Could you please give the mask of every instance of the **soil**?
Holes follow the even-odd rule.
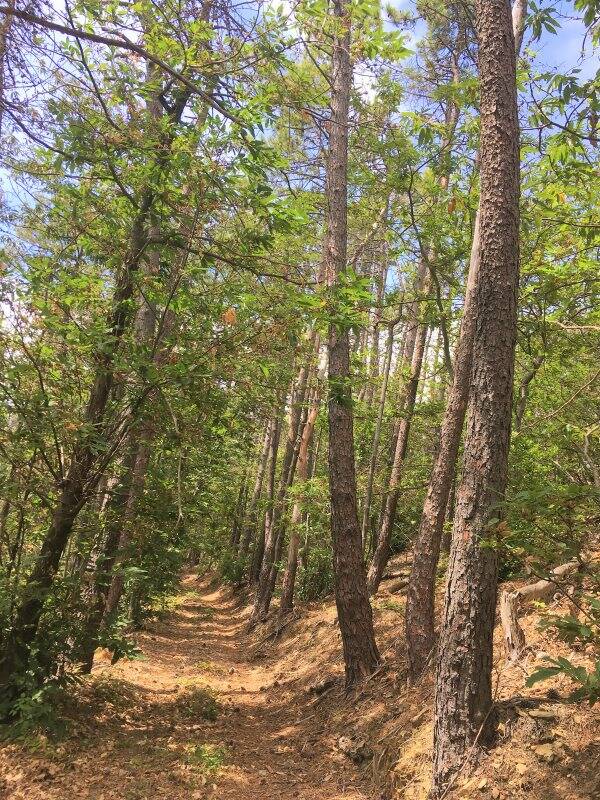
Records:
[[[430,673],[416,686],[408,687],[402,637],[404,601],[400,593],[390,593],[385,584],[373,602],[377,638],[385,664],[371,679],[350,694],[344,691],[340,635],[333,601],[303,605],[280,631],[273,620],[250,636],[245,629],[249,611],[244,597],[196,575],[186,576],[170,610],[135,637],[143,658],[111,665],[109,654],[98,650],[92,675],[73,689],[60,711],[68,725],[64,737],[32,736],[0,748],[0,798],[10,800],[70,800],[75,797],[102,800],[343,800],[425,800],[429,789],[432,730],[433,679]],[[564,677],[526,689],[526,678],[548,653],[565,656],[577,664],[590,664],[591,653],[575,651],[538,629],[539,610],[529,609],[521,620],[529,651],[518,665],[505,662],[501,631],[497,631],[494,686],[500,719],[497,746],[483,756],[475,771],[459,776],[447,800],[473,797],[482,800],[600,800],[600,710],[566,702],[572,687]]]
[[[360,800],[368,795],[362,791],[360,775],[350,762],[344,764],[330,758],[329,747],[323,744],[329,733],[321,729],[315,696],[282,680],[274,660],[248,659],[248,638],[244,631],[245,615],[230,592],[199,581],[193,574],[184,580],[177,607],[161,621],[152,624],[136,639],[144,660],[122,661],[112,667],[101,651],[97,652],[92,677],[78,690],[72,707],[63,710],[70,718],[68,738],[57,742],[45,737],[6,746],[0,759],[0,797],[15,800],[90,798],[102,800],[233,798],[237,800],[288,800]]]

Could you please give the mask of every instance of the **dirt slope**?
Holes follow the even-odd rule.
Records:
[[[0,799],[21,800],[88,798],[95,800],[142,800],[153,798],[176,800],[389,800],[423,800],[428,793],[431,751],[433,684],[430,674],[417,687],[407,687],[402,637],[403,597],[383,591],[373,601],[377,636],[385,662],[378,674],[352,694],[344,693],[340,636],[333,602],[304,606],[276,638],[272,626],[261,627],[251,638],[243,631],[249,610],[230,592],[188,575],[174,610],[137,637],[145,660],[110,664],[98,657],[92,678],[76,691],[64,714],[71,720],[69,737],[58,743],[40,737],[23,745],[5,745],[0,754]],[[461,776],[448,797],[488,800],[600,800],[600,712],[563,702],[571,687],[562,680],[525,690],[525,680],[545,651],[565,655],[577,663],[589,662],[589,654],[573,651],[537,631],[538,612],[531,611],[524,621],[530,651],[523,663],[511,666],[504,660],[499,630],[494,680],[500,720],[498,745],[483,760],[473,777]]]

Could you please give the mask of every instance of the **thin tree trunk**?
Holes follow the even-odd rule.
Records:
[[[374,594],[378,588],[390,555],[390,548],[392,533],[400,491],[400,486],[404,461],[406,456],[411,425],[422,366],[428,327],[422,323],[418,328],[411,365],[411,374],[405,390],[405,397],[403,405],[403,416],[400,422],[386,500],[376,546],[369,569],[367,582],[369,593]]]
[[[301,534],[300,529],[302,518],[302,506],[301,501],[298,497],[294,504],[291,517],[286,569],[283,577],[281,597],[278,615],[280,620],[293,608],[293,601],[298,561],[298,554]],[[310,464],[310,447],[312,442],[321,400],[321,388],[319,384],[324,379],[324,366],[319,370],[318,385],[314,392],[307,418],[302,431],[296,470],[298,488],[301,489],[309,478]],[[319,348],[317,343],[316,349],[318,353]]]
[[[255,583],[259,580],[265,548],[265,544],[269,537],[273,536],[274,507],[275,495],[275,483],[277,464],[277,456],[281,431],[281,421],[278,414],[274,421],[270,444],[270,464],[268,478],[267,495],[266,499],[267,503],[267,507],[264,519],[264,525],[256,539],[250,573],[250,582]]]
[[[319,349],[320,341],[314,329],[308,334],[311,347],[311,356],[300,370],[291,392],[289,423],[278,491],[273,514],[272,525],[265,532],[265,545],[253,610],[248,625],[251,629],[258,621],[264,621],[267,617],[278,573],[278,564],[281,554],[284,539],[285,527],[284,512],[286,495],[293,481],[297,462],[305,413],[305,405],[309,375],[312,367],[312,355]]]
[[[279,619],[283,618],[293,607],[293,600],[298,560],[298,553],[300,541],[300,525],[302,517],[302,510],[301,501],[297,498],[293,507],[291,518],[286,570],[283,578],[281,600],[279,610]],[[300,489],[306,481],[308,474],[308,466],[309,450],[319,409],[319,399],[317,395],[314,400],[305,427],[304,427],[297,468],[297,484]]]
[[[515,411],[515,415],[514,428],[516,432],[520,431],[526,408],[529,391],[529,387],[531,382],[535,377],[537,373],[544,361],[544,355],[534,358],[532,367],[523,377],[519,386],[518,396]]]
[[[335,592],[345,663],[346,684],[350,686],[373,672],[380,660],[375,640],[371,608],[368,597],[357,510],[352,398],[350,378],[350,359],[348,330],[343,323],[330,323],[328,348],[329,356],[328,374],[329,384],[329,475]],[[347,191],[349,102],[352,82],[352,71],[350,59],[350,19],[346,0],[333,0],[332,10],[337,26],[333,41],[331,109],[326,195],[327,199],[326,234],[324,246],[324,259],[329,287],[336,287],[346,267],[347,255]]]
[[[103,470],[94,470],[100,460],[98,443],[105,440],[108,426],[106,410],[115,385],[115,361],[121,341],[131,321],[131,300],[134,294],[135,280],[147,242],[147,231],[155,198],[155,189],[151,186],[143,193],[132,229],[129,251],[117,279],[107,326],[110,333],[110,345],[98,353],[95,377],[90,391],[81,434],[73,449],[70,465],[62,482],[50,526],[24,589],[23,600],[16,613],[14,624],[8,636],[3,637],[0,659],[0,691],[15,695],[14,687],[9,687],[14,671],[28,669],[31,646],[36,636],[46,600],[78,514],[94,492]],[[155,166],[162,173],[167,166],[170,151],[176,134],[172,126],[163,137]],[[180,94],[170,112],[173,121],[180,120],[190,95],[190,90],[186,88]]]
[[[44,605],[77,516],[92,492],[99,477],[90,485],[91,474],[97,459],[97,443],[104,438],[106,425],[105,412],[115,379],[114,364],[118,346],[129,323],[129,307],[134,288],[133,277],[138,268],[145,242],[145,225],[154,195],[150,190],[145,195],[133,229],[130,251],[117,282],[107,327],[111,332],[111,345],[98,354],[98,367],[90,392],[84,418],[83,432],[74,447],[70,465],[61,487],[50,525],[33,568],[26,582],[22,602],[17,610],[12,630],[3,639],[0,660],[0,690],[7,689],[11,678],[16,669],[25,670],[29,664],[30,648],[36,636]]]
[[[374,481],[379,451],[379,445],[385,408],[393,348],[394,336],[394,326],[390,324],[383,369],[383,375],[378,404],[377,415],[371,448],[371,455],[368,470],[366,491],[363,503],[361,533],[363,549],[366,548],[371,516],[371,506]]]
[[[519,269],[519,131],[517,107],[515,39],[508,0],[476,0],[475,15],[479,46],[481,138],[480,263],[477,290],[473,357],[463,479],[459,488],[446,591],[444,619],[441,632],[435,702],[433,796],[441,797],[469,758],[493,740],[494,722],[491,680],[498,569],[496,549],[485,544],[494,534],[493,519],[500,518],[507,477],[510,435]]]
[[[442,424],[438,451],[431,474],[418,532],[413,545],[413,566],[409,580],[405,618],[405,628],[410,678],[416,681],[429,661],[435,641],[435,581],[448,500],[453,485],[460,442],[469,395],[476,319],[476,297],[481,257],[480,246],[480,210],[476,214],[461,328],[454,358],[454,373]],[[522,41],[527,3],[517,0],[513,6],[512,23],[517,54]]]
[[[248,494],[248,484],[249,478],[248,473],[248,469],[246,469],[238,491],[237,499],[232,519],[230,543],[230,549],[234,552],[238,550],[244,516],[244,510],[247,502]]]
[[[240,559],[245,560],[248,554],[251,538],[255,534],[257,523],[257,511],[263,485],[271,444],[271,440],[274,430],[274,420],[270,420],[267,424],[261,452],[259,459],[253,491],[247,510],[246,519],[244,527],[243,534],[240,539],[239,554]]]
[[[106,605],[103,618],[103,626],[108,625],[113,620],[118,608],[119,602],[124,590],[125,576],[122,567],[126,552],[133,537],[137,502],[144,489],[147,470],[151,459],[151,443],[155,434],[154,426],[148,422],[143,428],[137,448],[136,458],[129,491],[121,520],[118,548],[119,552],[114,562],[112,579],[106,599]]]

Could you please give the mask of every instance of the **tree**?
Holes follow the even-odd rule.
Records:
[[[505,0],[476,3],[476,28],[479,44],[478,64],[480,83],[481,142],[480,147],[480,262],[477,288],[473,359],[463,475],[458,492],[439,653],[435,703],[434,795],[442,796],[474,748],[488,745],[495,733],[491,679],[498,567],[494,542],[507,480],[511,419],[519,269],[519,129],[517,109],[515,41],[511,23],[510,4]]]
[[[435,578],[446,511],[455,474],[460,442],[469,396],[476,314],[476,295],[480,264],[480,213],[478,208],[475,219],[474,231],[461,326],[454,361],[453,378],[441,427],[439,445],[430,478],[419,527],[413,546],[413,566],[409,580],[405,618],[405,627],[410,674],[414,681],[420,675],[432,654],[434,645],[435,610],[434,606]],[[523,36],[527,3],[519,0],[513,4],[512,22],[516,53],[518,56]]]
[[[357,507],[349,338],[345,320],[339,315],[330,322],[328,346],[329,478],[331,506],[331,529],[333,549],[336,603],[343,645],[347,685],[351,685],[371,674],[380,660],[374,636],[371,605],[368,598]],[[333,42],[331,84],[331,109],[326,187],[326,229],[323,257],[332,305],[335,311],[336,294],[346,268],[347,254],[347,184],[349,107],[352,76],[350,57],[351,27],[350,14],[346,0],[333,0]]]

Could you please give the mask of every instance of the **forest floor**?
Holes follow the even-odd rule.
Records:
[[[244,616],[231,592],[187,576],[175,608],[161,620],[152,623],[136,638],[143,659],[119,662],[115,667],[97,656],[92,678],[77,693],[77,702],[64,712],[70,717],[69,734],[62,742],[39,736],[22,745],[7,746],[0,758],[0,798],[14,800],[89,798],[95,800],[230,798],[249,800],[296,798],[303,800],[357,800],[365,797],[354,769],[341,773],[321,740],[328,732],[321,728],[317,714],[307,714],[307,705],[315,700],[303,692],[304,703],[295,702],[294,693],[281,685],[276,662],[249,661]]]
[[[249,611],[245,597],[194,575],[187,575],[170,609],[135,636],[142,658],[111,665],[106,653],[98,651],[92,676],[74,689],[60,711],[68,724],[63,737],[35,736],[0,747],[0,800],[10,800],[155,800],[418,800],[427,797],[431,758],[433,679],[428,674],[419,685],[408,688],[401,636],[404,598],[385,589],[374,599],[374,619],[384,665],[373,678],[351,693],[344,692],[340,636],[332,600],[302,606],[276,638],[273,622],[248,635],[245,630]],[[498,746],[483,758],[475,775],[461,775],[447,799],[474,798],[481,800],[600,800],[600,711],[564,702],[571,686],[562,678],[526,690],[524,680],[547,650],[585,664],[588,655],[569,651],[537,630],[538,614],[532,612],[522,620],[530,648],[525,661],[513,666],[497,656],[494,683],[500,718]],[[502,653],[499,630],[497,652]]]

